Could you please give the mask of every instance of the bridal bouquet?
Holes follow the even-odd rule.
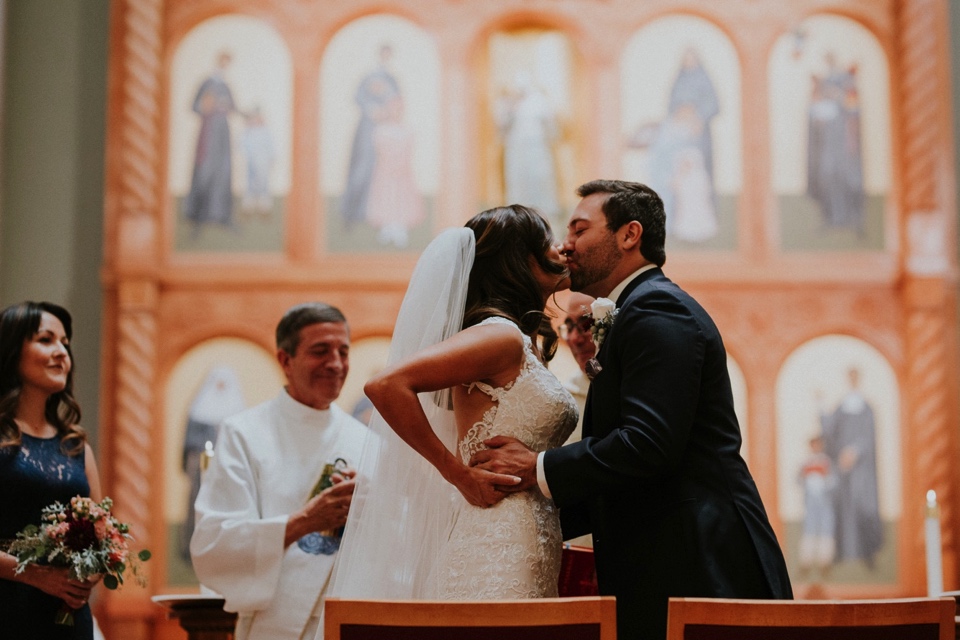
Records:
[[[145,580],[139,573],[139,562],[149,560],[151,553],[146,549],[132,556],[129,545],[133,538],[129,533],[129,525],[120,522],[111,513],[112,501],[108,496],[98,503],[87,497],[75,496],[67,506],[57,502],[43,509],[40,526],[30,524],[18,533],[7,552],[18,559],[16,573],[22,573],[28,564],[34,563],[69,568],[72,578],[82,581],[103,574],[103,585],[109,589],[116,589],[123,581],[124,573],[129,569],[140,585],[145,585]],[[56,616],[56,623],[73,625],[73,612],[65,603]]]

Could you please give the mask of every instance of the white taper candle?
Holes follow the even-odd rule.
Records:
[[[926,549],[926,561],[928,597],[939,597],[943,592],[943,581],[942,554],[939,511],[936,499],[936,492],[931,489],[926,494],[925,539]]]

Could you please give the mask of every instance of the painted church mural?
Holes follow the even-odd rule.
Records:
[[[792,578],[803,596],[810,590],[823,594],[823,584],[888,584],[897,581],[902,468],[899,388],[893,371],[886,359],[873,347],[859,339],[842,335],[830,335],[812,339],[795,350],[786,361],[777,382],[778,477],[781,514],[786,528],[785,550]]]
[[[204,341],[182,355],[171,372],[166,386],[165,405],[165,520],[168,533],[167,571],[170,585],[197,585],[190,560],[189,544],[194,524],[193,502],[199,489],[203,467],[203,456],[209,453],[208,442],[215,445],[220,424],[227,417],[274,397],[284,384],[282,372],[272,355],[259,346],[243,339],[224,337]]]
[[[487,142],[483,149],[488,160],[486,165],[488,206],[504,203],[521,203],[534,207],[544,215],[559,234],[574,203],[575,157],[574,121],[575,50],[568,36],[561,31],[535,27],[495,31],[487,42],[488,66],[488,125],[494,134],[482,136]]]
[[[851,19],[835,16],[813,16],[780,37],[772,50],[769,68],[769,89],[774,188],[778,202],[781,246],[784,251],[884,250],[886,246],[891,164],[889,73],[885,56],[875,37],[864,27]]]
[[[627,44],[620,61],[623,148],[622,155],[623,178],[646,183],[661,195],[667,215],[668,250],[731,250],[736,248],[737,222],[737,202],[742,183],[739,60],[729,40],[721,31],[704,19],[685,16],[672,16],[657,20],[639,30]]]
[[[209,19],[193,28],[178,45],[171,67],[168,186],[173,230],[173,246],[179,252],[282,252],[286,202],[290,187],[290,166],[292,123],[292,83],[290,55],[280,35],[265,22],[242,15],[228,15]]]
[[[382,14],[360,18],[339,30],[324,54],[320,72],[320,138],[322,206],[329,252],[408,251],[422,249],[432,237],[438,186],[439,150],[439,59],[434,38],[405,18]]]

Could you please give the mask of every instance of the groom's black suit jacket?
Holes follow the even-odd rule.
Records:
[[[602,370],[592,381],[585,409],[582,441],[544,453],[544,474],[556,504],[560,507],[565,539],[592,531],[600,592],[617,596],[618,639],[661,640],[665,635],[668,596],[791,598],[792,593],[784,559],[749,470],[740,455],[741,436],[734,408],[724,346],[717,328],[703,307],[655,268],[634,278],[617,301],[619,312],[597,355]]]

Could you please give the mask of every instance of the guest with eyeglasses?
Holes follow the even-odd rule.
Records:
[[[565,342],[578,366],[577,372],[564,381],[564,385],[576,401],[579,409],[577,426],[564,444],[576,442],[581,439],[584,408],[590,381],[586,373],[586,363],[595,356],[597,349],[591,333],[592,319],[590,312],[594,297],[578,292],[570,292],[565,306],[567,314],[559,329],[561,339]],[[566,541],[570,546],[593,547],[593,541],[590,533]]]
[[[585,373],[586,363],[596,354],[596,346],[591,335],[591,325],[590,306],[595,298],[579,292],[571,292],[566,303],[567,316],[560,328],[560,335],[569,348],[578,366],[577,373],[565,381],[564,385],[578,403],[580,416],[576,429],[566,442],[580,441],[583,411],[589,385],[589,380]]]

